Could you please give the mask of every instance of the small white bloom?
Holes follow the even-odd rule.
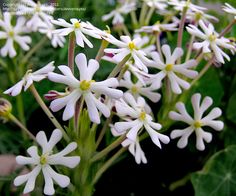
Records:
[[[228,13],[234,15],[234,19],[236,20],[236,9],[234,7],[227,3],[225,3],[225,6],[222,6],[223,10]]]
[[[215,32],[214,27],[211,23],[207,27],[201,19],[199,22],[199,24],[200,26],[203,31],[203,32],[199,30],[196,26],[192,25],[189,25],[189,27],[186,27],[188,32],[193,35],[203,40],[202,42],[196,42],[193,44],[193,48],[198,50],[201,49],[203,53],[208,53],[213,52],[218,62],[225,63],[224,58],[225,57],[229,62],[230,58],[221,48],[225,48],[230,50],[235,51],[235,49],[233,45],[231,44],[229,39],[222,37],[219,38],[217,32]]]
[[[9,12],[4,12],[3,15],[3,20],[0,19],[0,26],[3,30],[4,31],[0,31],[0,39],[6,39],[6,43],[1,50],[1,55],[4,57],[8,55],[12,58],[12,57],[16,56],[16,52],[14,46],[14,42],[15,42],[20,45],[21,48],[26,51],[30,49],[29,45],[31,42],[31,38],[28,36],[24,36],[20,34],[24,33],[25,18],[24,17],[20,17],[18,18],[15,26],[12,26],[11,21],[11,16]]]
[[[148,6],[152,8],[153,7],[158,10],[165,10],[166,9],[168,5],[167,6],[167,1],[165,0],[143,0]]]
[[[38,28],[40,29],[38,29],[40,33],[45,34],[46,34],[46,35],[51,41],[52,46],[55,48],[59,46],[59,47],[63,47],[66,41],[65,37],[58,34],[53,33],[53,32],[55,29],[54,25],[50,22],[46,22],[48,23],[42,23],[42,25]]]
[[[74,116],[75,108],[77,101],[82,95],[84,99],[88,109],[89,116],[92,122],[100,123],[100,118],[98,110],[102,112],[106,117],[110,117],[110,111],[108,107],[103,103],[99,100],[98,95],[103,94],[111,98],[117,99],[123,96],[122,91],[115,89],[119,84],[118,80],[115,78],[110,78],[100,82],[96,82],[96,81],[92,79],[94,74],[99,68],[99,64],[95,59],[90,59],[87,65],[87,59],[84,54],[80,53],[75,58],[75,62],[80,73],[80,80],[76,79],[68,66],[62,65],[57,68],[61,71],[63,75],[55,73],[49,73],[48,78],[52,81],[68,85],[72,90],[70,94],[62,98],[59,98],[51,102],[50,107],[54,113],[60,110],[65,107],[63,114],[63,120],[67,120]]]
[[[48,73],[54,71],[55,67],[54,66],[54,61],[52,61],[42,68],[34,72],[31,71],[33,70],[28,70],[24,76],[22,80],[21,80],[13,86],[4,92],[4,94],[8,94],[12,96],[16,96],[21,93],[23,86],[25,91],[32,85],[34,81],[37,82],[38,82],[44,79],[48,76]]]
[[[70,168],[74,168],[79,164],[80,160],[80,156],[72,156],[66,157],[66,155],[75,150],[77,146],[76,142],[72,142],[64,149],[60,152],[53,154],[53,149],[56,144],[60,141],[62,137],[62,133],[59,129],[55,129],[53,132],[49,141],[47,139],[45,132],[41,131],[37,134],[36,139],[38,143],[42,148],[42,153],[40,156],[38,153],[38,149],[35,145],[27,149],[27,153],[31,156],[30,157],[18,156],[16,158],[17,163],[21,165],[26,165],[30,164],[35,166],[33,170],[29,174],[21,175],[15,178],[14,183],[15,186],[19,186],[26,182],[24,190],[24,194],[31,192],[35,187],[35,181],[41,170],[42,171],[44,178],[45,183],[44,188],[44,194],[49,195],[53,195],[55,192],[53,181],[55,181],[59,186],[63,188],[67,187],[70,183],[70,178],[64,175],[60,174],[56,172],[52,169],[51,165],[62,165]]]
[[[157,132],[156,130],[160,130],[162,126],[158,123],[153,122],[153,119],[150,113],[151,112],[150,108],[146,105],[145,101],[142,97],[138,97],[137,102],[131,94],[125,92],[124,97],[125,101],[118,101],[116,102],[116,106],[117,114],[125,120],[127,121],[123,122],[116,122],[114,126],[117,131],[120,132],[127,132],[126,137],[127,135],[127,138],[135,142],[137,140],[138,136],[143,129],[145,128],[148,133],[150,136],[154,144],[161,148],[161,146],[160,141],[166,144],[169,142],[169,137],[163,134]]]
[[[175,27],[177,27],[177,23],[165,24],[161,24],[159,21],[154,24],[155,25],[149,26],[144,26],[134,32],[142,32],[151,33],[153,34],[162,32],[171,31],[176,31],[179,29]]]
[[[113,44],[119,47],[119,49],[109,48],[105,49],[104,52],[107,53],[115,54],[113,57],[113,58],[116,62],[120,62],[126,57],[129,55],[132,57],[135,63],[134,64],[141,70],[145,70],[143,71],[148,72],[147,66],[145,64],[150,61],[146,56],[148,55],[141,49],[141,48],[146,40],[144,40],[140,37],[137,37],[132,40],[131,39],[129,36],[120,36],[121,41],[112,36],[109,36],[108,41]]]
[[[33,31],[36,32],[43,22],[49,22],[49,21],[54,18],[50,15],[53,14],[55,8],[53,6],[45,5],[47,4],[42,4],[38,1],[36,4],[34,1],[30,0],[21,0],[21,1],[18,6],[18,10],[16,14],[19,15],[32,15],[32,17],[26,24],[27,27]]]
[[[193,118],[190,116],[186,110],[185,105],[181,102],[177,103],[176,106],[178,112],[173,112],[172,110],[169,114],[169,117],[174,120],[181,121],[186,123],[189,125],[187,128],[180,130],[182,129],[173,130],[171,133],[171,138],[173,139],[179,137],[181,137],[180,138],[177,145],[179,148],[183,148],[187,146],[189,136],[195,131],[196,137],[196,148],[199,150],[204,150],[205,148],[204,141],[208,143],[211,142],[212,138],[212,134],[203,130],[202,127],[207,126],[212,128],[218,131],[222,130],[224,125],[222,121],[216,120],[215,119],[221,116],[222,112],[221,112],[220,108],[213,108],[210,112],[209,114],[204,117],[203,116],[207,109],[212,105],[213,101],[210,97],[205,97],[200,105],[201,98],[201,94],[197,93],[193,95],[191,100],[194,112],[194,116]]]
[[[194,5],[194,4],[189,1],[191,0],[183,1],[185,0],[178,1],[180,0],[169,0],[168,3],[173,6],[175,10],[183,12],[184,9],[187,8],[189,10],[197,12],[206,10],[206,8],[200,6]]]
[[[189,10],[188,10],[186,14],[186,18],[189,23],[191,23],[201,20],[208,24],[210,23],[210,21],[214,22],[218,22],[219,20],[219,19],[211,15],[207,14],[202,11],[198,11],[196,12]]]
[[[190,84],[186,81],[181,78],[180,78],[179,74],[180,74],[192,79],[196,77],[198,75],[197,71],[191,70],[189,69],[196,66],[198,61],[194,60],[190,60],[182,64],[176,64],[177,59],[179,59],[183,54],[183,50],[180,48],[176,48],[172,55],[169,45],[163,45],[162,47],[162,51],[165,57],[165,62],[162,61],[159,54],[156,51],[151,54],[154,61],[150,64],[149,65],[149,66],[154,67],[160,70],[160,72],[151,76],[150,81],[154,87],[156,86],[160,87],[162,80],[166,77],[169,79],[172,91],[177,94],[180,94],[182,91],[180,87],[187,89],[190,87]]]
[[[143,163],[146,164],[147,162],[147,160],[143,151],[141,148],[139,141],[139,138],[137,137],[136,141],[131,140],[127,138],[120,144],[124,147],[128,147],[129,152],[133,155],[137,164]],[[126,133],[125,131],[123,132],[119,132],[115,129],[114,125],[111,124],[110,126],[112,135],[116,137],[119,136],[120,136]]]
[[[124,22],[124,19],[122,15],[125,15],[136,9],[136,3],[132,2],[134,3],[124,3],[123,5],[119,6],[114,10],[110,12],[110,13],[103,16],[102,15],[102,20],[105,21],[109,20],[109,19],[113,18],[112,23],[113,25],[120,24]]]
[[[85,34],[98,39],[101,39],[101,37],[90,23],[83,22],[79,20],[74,18],[70,19],[70,21],[71,23],[66,22],[64,19],[60,18],[57,20],[52,20],[52,23],[56,25],[64,27],[64,28],[54,30],[53,32],[62,36],[66,36],[71,33],[75,33],[76,41],[77,45],[81,46],[79,47],[84,47],[84,43],[90,47],[91,48],[93,48],[93,44],[88,40],[84,34]]]
[[[139,81],[135,83],[132,82],[131,78],[131,74],[128,70],[124,75],[123,79],[121,80],[120,81],[120,87],[124,87],[128,89],[127,93],[128,92],[130,93],[136,98],[137,98],[141,95],[146,97],[152,101],[153,102],[158,102],[160,100],[161,96],[159,93],[155,92],[154,91],[160,88],[157,88],[155,89],[149,86],[150,87],[145,86]]]
[[[128,139],[126,139],[122,142],[122,146],[125,147],[129,146],[128,147],[129,152],[133,155],[137,164],[143,163],[146,164],[147,162],[147,160],[143,151],[140,145],[138,138],[137,139],[136,141],[131,140],[127,138]]]

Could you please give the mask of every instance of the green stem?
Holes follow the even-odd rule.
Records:
[[[229,25],[219,34],[219,38],[223,36],[229,32],[233,26],[235,23],[236,25],[236,20],[235,18],[232,22],[231,20],[231,24],[230,22]]]
[[[180,24],[178,31],[177,47],[181,48],[182,46],[183,33],[185,21],[186,19],[186,15],[188,8],[189,7],[184,7],[181,19]],[[181,64],[181,58],[178,59],[178,64]]]
[[[160,32],[156,33],[156,44],[157,50],[159,54],[162,61],[164,60],[163,57],[161,47],[160,33],[158,33]]]
[[[130,58],[130,54],[126,56],[121,62],[116,65],[116,66],[109,75],[108,78],[110,78],[114,77],[120,72],[122,68],[125,64]]]
[[[215,57],[212,57],[200,72],[196,78],[191,82],[191,86],[192,86],[206,73],[211,66],[213,62],[214,58]]]
[[[68,66],[71,70],[73,74],[74,72],[74,59],[75,43],[75,35],[76,34],[72,33],[69,35],[69,39],[68,52]]]
[[[107,41],[103,39],[101,43],[101,45],[95,59],[99,62],[104,55],[104,49],[108,46],[109,42],[107,42]]]
[[[142,26],[144,22],[144,20],[148,7],[144,1],[142,4],[142,6],[141,11],[139,19],[139,24]]]
[[[37,142],[35,136],[21,123],[14,115],[10,113],[8,116],[9,119],[13,122],[19,127],[22,129],[20,130],[22,130],[33,140]]]
[[[29,51],[24,57],[20,63],[21,64],[18,66],[24,65],[27,61],[28,63],[29,58],[36,52],[40,49],[47,40],[47,36],[44,36],[33,48],[29,50]]]
[[[133,26],[135,29],[138,27],[138,23],[136,13],[135,11],[131,11],[131,13],[130,13]]]
[[[145,20],[145,23],[143,24],[148,25],[153,14],[155,10],[155,7],[151,7],[149,10]]]
[[[54,116],[50,111],[44,102],[41,98],[36,89],[34,85],[32,84],[30,87],[31,92],[40,106],[51,121],[57,129],[61,130],[63,134],[65,140],[68,141],[69,141],[69,138],[64,130],[60,124]]]
[[[131,37],[131,34],[130,34],[128,29],[126,25],[123,23],[122,25],[122,29],[125,34],[130,37]]]
[[[80,99],[80,100],[77,101],[75,109],[74,122],[74,128],[77,132],[78,128],[78,123],[80,116],[81,113],[83,108],[84,100],[83,95]]]
[[[127,148],[122,148],[108,160],[97,172],[93,180],[93,184],[97,184],[96,183],[102,175],[114,162],[119,156],[127,150]]]
[[[24,112],[24,107],[22,97],[22,95],[18,95],[16,98],[17,110],[19,117],[20,121],[25,125],[26,123]]]
[[[186,57],[185,62],[189,60],[191,56],[192,53],[193,43],[195,39],[195,37],[193,34],[190,39],[189,45]]]
[[[111,122],[113,117],[113,113],[112,113],[109,118],[106,119],[105,124],[104,124],[102,129],[100,133],[96,142],[96,149],[98,147],[104,136],[108,127],[109,127],[109,125]]]
[[[93,162],[97,161],[105,156],[111,151],[121,144],[126,137],[126,134],[125,134],[121,136],[111,144],[105,148],[105,149],[98,153],[92,158],[91,162]]]
[[[179,187],[183,186],[190,180],[191,174],[187,174],[187,175],[180,179],[170,184],[169,189],[171,191],[173,191]]]

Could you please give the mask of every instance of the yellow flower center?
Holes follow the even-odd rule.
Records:
[[[198,12],[195,14],[195,20],[198,21],[202,18],[202,13]]]
[[[194,122],[194,127],[197,128],[201,128],[203,124],[201,123],[203,122],[197,121]]]
[[[76,28],[80,28],[81,25],[80,22],[76,22],[75,24],[74,22],[74,27]]]
[[[96,81],[92,80],[88,81],[86,80],[84,80],[80,82],[80,88],[82,91],[86,91],[86,90],[90,89],[91,83]]]
[[[216,35],[212,34],[208,37],[208,38],[210,42],[215,41],[217,37]]]
[[[143,110],[140,114],[139,118],[142,122],[143,121],[146,119],[146,114]]]
[[[167,72],[172,71],[174,65],[172,64],[167,64],[165,68],[165,69]]]
[[[131,41],[128,45],[130,50],[136,49],[136,47],[135,43]]]
[[[43,165],[47,164],[47,156],[48,155],[45,154],[41,155],[40,160],[40,164]]]
[[[138,88],[134,85],[133,87],[132,85],[131,91],[134,95],[135,94],[138,92]]]
[[[14,31],[9,31],[8,35],[12,38],[13,36],[14,38]]]

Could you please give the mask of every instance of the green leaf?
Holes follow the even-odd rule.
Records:
[[[211,157],[205,165],[202,171],[192,174],[191,179],[195,192],[195,196],[231,196],[236,195],[236,145],[232,145],[225,149],[216,153],[216,154]]]
[[[227,118],[234,123],[236,123],[236,112],[235,114],[236,108],[236,93],[235,93],[230,97],[229,102],[227,107],[226,114]]]

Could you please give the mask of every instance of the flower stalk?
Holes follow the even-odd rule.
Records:
[[[38,93],[34,85],[33,84],[30,86],[30,90],[33,95],[40,106],[45,113],[57,129],[61,130],[63,134],[63,136],[66,141],[70,141],[70,140],[66,133],[60,124],[54,116],[50,111]]]

